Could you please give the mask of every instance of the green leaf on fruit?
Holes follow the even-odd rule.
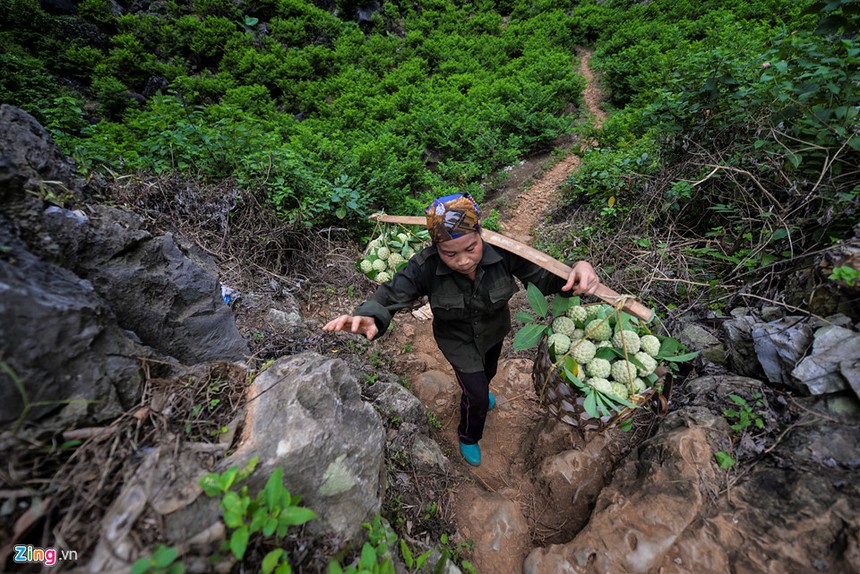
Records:
[[[549,328],[541,324],[528,324],[518,331],[515,336],[513,342],[513,349],[517,351],[530,349],[537,345],[547,330]]]
[[[527,298],[532,308],[537,315],[542,318],[545,318],[549,309],[545,296],[534,284],[529,283],[527,290]]]

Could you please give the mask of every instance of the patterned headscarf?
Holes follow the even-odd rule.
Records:
[[[427,227],[432,240],[437,243],[457,238],[468,233],[480,231],[478,205],[470,195],[460,193],[434,199],[432,204],[425,209],[427,220]]]

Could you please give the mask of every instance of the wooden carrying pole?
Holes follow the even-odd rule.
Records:
[[[560,277],[567,279],[571,270],[569,266],[536,249],[516,240],[495,232],[483,229],[482,236],[487,243],[499,247],[516,254],[530,261]],[[650,321],[652,317],[652,311],[637,301],[631,296],[621,295],[605,285],[600,283],[594,295],[609,304],[615,306],[622,301],[622,310],[646,322]],[[419,216],[398,216],[379,213],[369,217],[375,221],[408,225],[426,225],[426,218]]]

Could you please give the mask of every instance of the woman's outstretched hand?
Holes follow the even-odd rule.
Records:
[[[324,331],[346,331],[356,334],[362,334],[366,336],[368,340],[372,340],[378,333],[378,329],[376,325],[375,321],[372,317],[362,316],[343,315],[329,322],[322,327]]]
[[[573,287],[573,294],[593,294],[600,283],[599,279],[591,264],[585,261],[579,261],[572,268],[566,283],[562,288],[563,291],[570,291]]]

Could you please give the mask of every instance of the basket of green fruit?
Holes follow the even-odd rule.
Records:
[[[538,355],[533,366],[532,379],[539,399],[560,421],[583,430],[602,430],[618,424],[630,424],[630,417],[638,408],[649,407],[661,412],[666,409],[672,373],[680,363],[694,359],[697,353],[688,353],[676,339],[654,333],[655,327],[625,313],[618,307],[602,303],[582,304],[579,297],[554,296],[551,305],[535,286],[529,284],[527,294],[530,305],[537,317],[527,313],[518,313],[517,318],[526,324],[514,336],[514,350],[525,350],[538,346]]]
[[[394,274],[405,266],[411,257],[429,243],[429,232],[425,229],[416,232],[404,226],[388,225],[378,225],[364,252],[357,262],[358,268],[370,279],[380,284],[389,280]]]

